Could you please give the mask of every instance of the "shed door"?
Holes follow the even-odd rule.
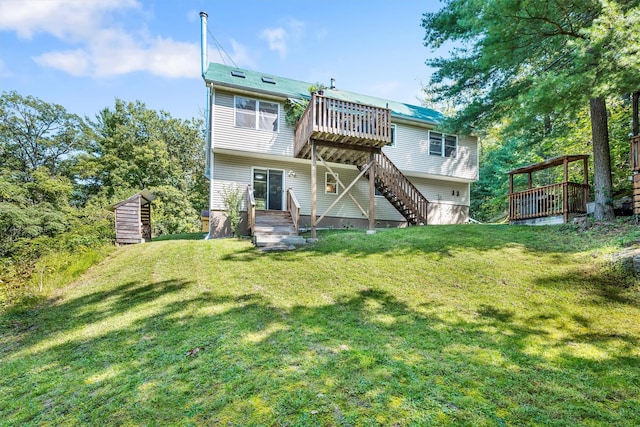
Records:
[[[256,204],[256,209],[283,210],[283,200],[284,178],[284,174],[282,170],[266,169],[259,169],[257,168],[253,170],[253,180],[254,196]]]

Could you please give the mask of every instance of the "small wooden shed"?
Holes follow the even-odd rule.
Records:
[[[147,242],[151,240],[151,214],[150,203],[157,197],[147,190],[143,190],[127,199],[111,206],[110,210],[114,211],[115,215],[116,244],[131,244]]]

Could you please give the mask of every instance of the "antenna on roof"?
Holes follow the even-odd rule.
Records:
[[[203,75],[204,75],[208,66],[207,58],[206,41],[206,34],[209,34],[213,40],[222,61],[226,66],[225,55],[228,58],[235,67],[235,68],[239,68],[231,56],[224,48],[208,28],[207,23],[207,18],[208,16],[206,12],[200,12],[201,21],[202,43],[201,43],[203,67]]]

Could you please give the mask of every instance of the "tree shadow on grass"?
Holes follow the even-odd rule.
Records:
[[[578,268],[562,274],[540,276],[533,282],[541,287],[578,289],[587,292],[588,297],[587,302],[597,306],[605,303],[609,303],[636,306],[640,305],[640,297],[638,283],[638,279],[632,274],[621,270],[615,266],[605,264],[588,269]]]
[[[41,348],[48,338],[48,330],[25,331],[12,352],[2,354],[0,388],[9,398],[0,403],[0,410],[9,423],[93,424],[107,421],[114,424],[277,425],[523,425],[576,425],[580,424],[635,425],[640,421],[639,392],[640,360],[635,349],[636,337],[605,336],[573,333],[572,312],[528,317],[501,306],[485,304],[470,308],[470,314],[456,315],[441,311],[437,305],[422,305],[416,310],[388,293],[374,288],[346,294],[325,305],[276,306],[260,293],[217,293],[216,287],[193,293],[178,293],[190,284],[179,280],[148,284],[131,282],[109,291],[100,291],[46,307],[30,320],[46,328],[57,319],[69,319],[56,324],[58,332],[84,327],[88,333],[107,319],[116,324],[102,333],[73,334],[67,339]],[[561,339],[554,339],[547,331],[558,315],[566,320]],[[607,356],[592,359],[578,351],[576,343],[594,347]],[[119,317],[133,313],[145,313],[118,327]],[[144,312],[145,307],[155,302],[154,309]]]

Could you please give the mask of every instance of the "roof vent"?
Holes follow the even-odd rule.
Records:
[[[232,76],[235,77],[244,78],[246,77],[244,72],[242,71],[236,70],[232,70],[231,73]]]
[[[262,76],[261,80],[263,81],[261,82],[272,84],[276,84],[276,82],[272,77]]]

